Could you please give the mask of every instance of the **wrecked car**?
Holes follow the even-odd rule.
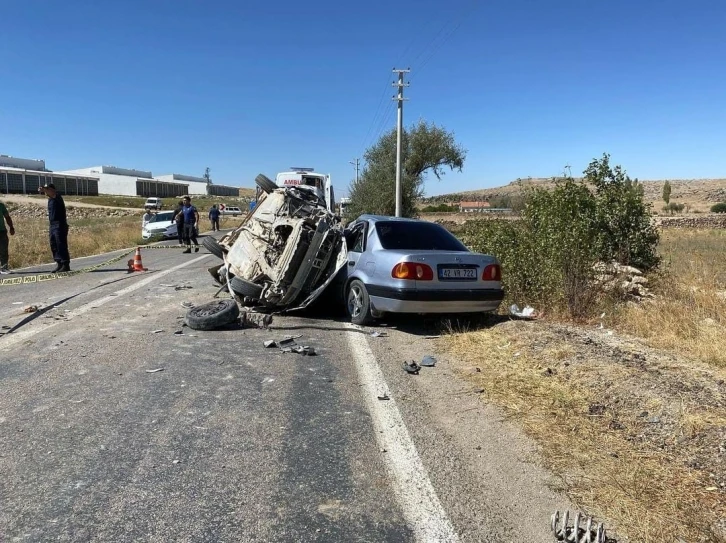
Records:
[[[247,214],[239,227],[217,241],[210,237],[204,239],[203,244],[210,252],[223,259],[224,263],[209,270],[220,284],[225,285],[247,305],[255,305],[275,309],[289,309],[306,307],[323,291],[346,262],[347,249],[340,219],[329,210],[324,199],[315,191],[303,186],[280,187],[262,174],[255,180],[263,193],[254,209]]]

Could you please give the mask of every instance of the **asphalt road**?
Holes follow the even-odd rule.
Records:
[[[532,446],[473,394],[459,394],[465,385],[442,363],[414,378],[401,371],[401,360],[426,353],[425,326],[413,319],[381,338],[324,314],[276,317],[271,330],[231,328],[207,332],[182,327],[183,302],[209,302],[217,289],[206,270],[219,261],[202,248],[199,253],[182,254],[180,249],[142,250],[143,263],[150,271],[128,274],[123,260],[84,274],[51,281],[0,287],[0,453],[0,541],[510,541],[549,542],[548,516],[569,502],[550,488],[558,483],[534,464]],[[263,340],[301,334],[298,343],[314,346],[318,354],[310,357],[263,348]],[[101,263],[121,252],[71,262],[74,270]]]

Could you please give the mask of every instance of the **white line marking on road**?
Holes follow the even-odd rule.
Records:
[[[416,540],[422,542],[448,542],[455,543],[459,540],[449,519],[439,500],[398,409],[394,399],[387,401],[378,401],[377,396],[389,391],[385,378],[367,342],[365,334],[359,333],[349,333],[348,337],[369,410],[372,416],[376,436],[379,446],[387,451],[384,455],[384,461],[394,481],[394,488],[404,515],[413,531]]]
[[[156,272],[141,280],[110,295],[89,302],[65,314],[65,323],[78,315],[84,314],[105,304],[113,300],[120,300],[123,295],[130,293],[143,287],[165,276],[178,270],[191,265],[209,256],[205,254],[164,271]],[[24,340],[38,333],[47,331],[49,329],[61,323],[59,321],[42,326],[38,326],[10,334],[0,337],[0,349],[4,349]]]

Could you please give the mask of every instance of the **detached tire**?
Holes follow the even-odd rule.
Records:
[[[257,185],[261,189],[266,193],[270,193],[274,191],[279,188],[273,181],[263,174],[256,175],[255,181]]]
[[[348,285],[346,293],[346,310],[353,324],[362,325],[371,323],[374,319],[371,312],[371,306],[369,296],[364,283],[359,280],[355,279]]]
[[[202,245],[212,254],[217,257],[223,259],[224,250],[220,244],[214,238],[210,237],[205,237],[202,241]]]
[[[222,299],[192,308],[188,311],[185,321],[190,328],[197,330],[212,330],[232,323],[238,319],[240,313],[236,301],[229,299]]]
[[[248,297],[258,301],[261,297],[263,287],[234,275],[230,282],[231,289],[242,298]]]

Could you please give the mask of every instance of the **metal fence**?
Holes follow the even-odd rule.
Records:
[[[207,185],[207,194],[211,196],[239,196],[239,188],[235,187],[220,185]]]
[[[54,174],[5,172],[0,172],[0,193],[9,194],[36,194],[39,186],[49,183],[53,183],[58,191],[64,194],[73,195],[98,196],[98,180],[78,177]]]
[[[150,180],[148,181],[136,180],[136,192],[138,196],[147,197],[177,197],[188,194],[189,184],[181,184]]]

